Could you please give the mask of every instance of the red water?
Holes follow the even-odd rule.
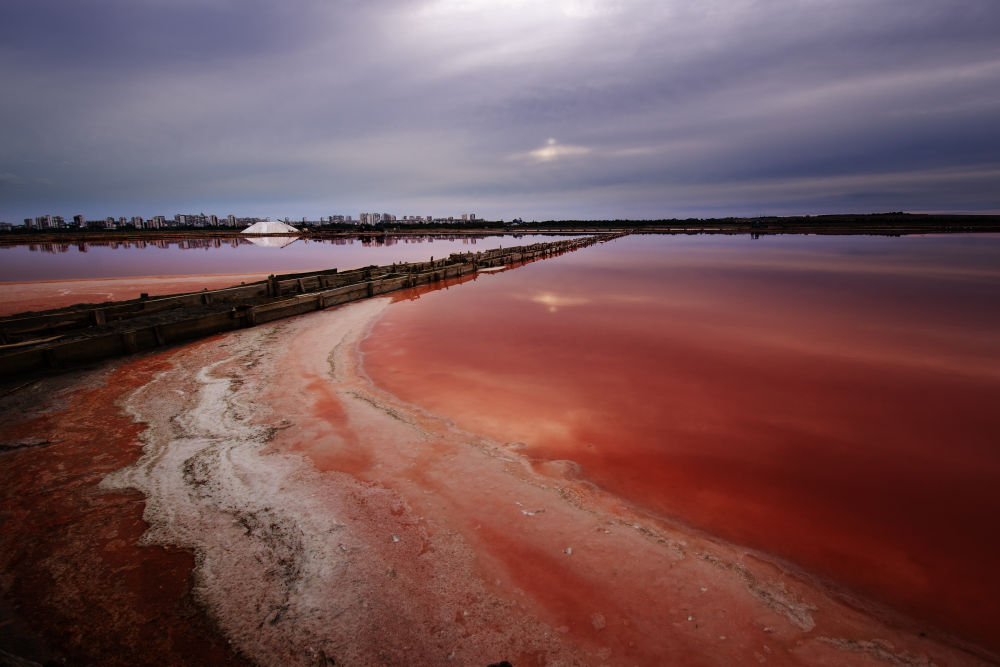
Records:
[[[997,650],[1000,646],[1000,577],[995,568],[1000,520],[1000,415],[1000,237],[848,238],[644,237],[625,239],[394,304],[364,344],[366,370],[378,386],[466,428],[504,442],[523,441],[539,460],[568,459],[580,464],[582,477],[648,511],[790,561],[846,587],[850,592]]]

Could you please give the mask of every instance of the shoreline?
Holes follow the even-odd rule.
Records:
[[[234,516],[258,516],[252,499],[230,493],[221,460],[237,467],[241,485],[262,484],[259,495],[268,497],[280,485],[281,519],[269,514],[270,534],[313,536],[301,526],[326,518],[339,536],[333,561],[305,575],[304,590],[324,590],[343,585],[318,572],[334,572],[345,548],[364,554],[349,563],[365,572],[362,589],[325,598],[299,591],[294,580],[256,595],[289,617],[257,616],[277,629],[265,639],[247,631],[246,606],[230,607],[249,581],[219,569],[230,567],[218,557],[198,556],[199,563],[213,574],[200,600],[239,648],[267,665],[290,652],[296,664],[310,664],[304,636],[315,646],[325,631],[324,655],[359,665],[393,642],[364,633],[359,626],[332,631],[329,624],[312,624],[310,614],[331,615],[346,611],[378,626],[364,606],[393,599],[394,609],[380,609],[376,617],[404,615],[415,628],[441,623],[451,652],[435,656],[437,639],[410,633],[390,664],[430,664],[445,660],[472,665],[543,655],[546,664],[648,663],[670,657],[680,664],[741,648],[742,659],[787,664],[820,664],[853,653],[912,664],[943,660],[949,664],[985,664],[972,656],[869,615],[799,575],[743,550],[636,513],[620,500],[566,474],[572,464],[551,461],[542,475],[515,450],[454,428],[441,418],[414,410],[366,383],[356,347],[387,306],[370,300],[272,326],[289,343],[265,352],[245,339],[270,334],[242,332],[225,337],[238,353],[200,368],[200,404],[147,420],[151,439],[172,420],[194,429],[193,441],[235,440],[258,450],[255,454],[217,456],[195,486],[214,489],[210,505]],[[207,526],[198,540],[186,528],[180,545],[202,554],[217,551],[249,567],[230,519],[205,519],[203,506],[194,521]],[[185,476],[178,463],[193,460],[186,444],[172,456],[162,443],[143,459],[175,462],[154,474],[139,461],[130,473],[115,473],[106,485],[137,487],[149,493],[150,475],[165,475],[176,486]],[[195,390],[190,366],[173,379],[158,378],[153,397],[132,396],[129,405],[168,402],[170,392]],[[152,543],[177,543],[159,517],[155,490],[146,503]],[[486,599],[499,617],[469,633],[462,614]],[[376,493],[363,520],[347,520],[350,493]],[[251,522],[257,557],[287,559],[292,556],[269,546]],[[435,595],[433,583],[450,568],[463,572],[444,595]],[[252,402],[256,417],[221,427]],[[409,583],[406,593],[385,590],[383,577]],[[519,628],[498,644],[488,627]],[[514,656],[495,647],[513,640],[520,647]],[[271,438],[251,434],[254,428],[270,429]],[[314,370],[328,362],[334,376]],[[675,588],[661,607],[657,596]],[[447,553],[445,564],[428,554]]]
[[[219,626],[238,651],[263,664],[316,664],[322,658],[344,664],[488,664],[506,659],[516,664],[687,664],[722,663],[822,664],[859,658],[896,664],[982,665],[997,660],[943,635],[921,636],[913,619],[880,619],[875,609],[773,559],[671,524],[574,477],[572,462],[531,462],[515,448],[466,431],[383,392],[365,375],[359,345],[390,304],[382,297],[308,314],[117,362],[124,373],[146,373],[132,389],[112,377],[109,389],[120,393],[137,437],[147,443],[140,460],[108,475],[100,493],[124,494],[127,488],[142,488],[146,531],[132,559],[166,548],[195,554],[190,592],[210,625]],[[80,400],[62,407],[80,423]],[[98,422],[79,425],[97,434]],[[27,459],[29,450],[4,454]],[[397,300],[430,287],[397,294]]]
[[[309,239],[364,238],[449,235],[456,236],[540,234],[565,235],[616,232],[684,234],[693,233],[720,234],[757,234],[903,235],[937,233],[1000,232],[1000,215],[986,214],[900,213],[891,213],[740,217],[695,219],[625,220],[572,220],[520,223],[516,225],[502,222],[485,221],[481,224],[433,223],[357,229],[346,226],[331,228],[304,228],[296,233],[265,235]],[[0,234],[0,247],[36,243],[94,243],[207,239],[233,239],[264,236],[255,234],[247,235],[234,228],[136,230],[92,230],[66,229],[54,231],[26,229],[19,227]]]

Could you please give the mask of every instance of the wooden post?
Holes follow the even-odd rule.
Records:
[[[121,337],[123,346],[128,354],[135,354],[138,350],[137,345],[136,336],[134,331],[121,333]]]
[[[95,325],[101,326],[106,324],[105,313],[103,309],[96,309],[91,312],[92,316],[92,320]]]

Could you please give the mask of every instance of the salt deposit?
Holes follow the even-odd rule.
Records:
[[[177,352],[170,368],[129,398],[126,408],[149,428],[143,433],[144,454],[136,464],[106,477],[105,489],[138,488],[147,498],[145,543],[185,547],[196,553],[194,595],[237,649],[262,665],[486,665],[506,660],[516,665],[751,664],[839,664],[858,655],[857,646],[894,646],[892,654],[949,665],[986,664],[962,652],[862,612],[810,578],[769,559],[660,522],[575,477],[572,465],[532,467],[516,442],[508,447],[459,428],[373,387],[362,369],[357,346],[390,303],[377,298],[237,332]]]
[[[275,234],[299,233],[299,230],[285,223],[278,221],[268,221],[260,221],[248,227],[242,233],[251,235],[256,234],[260,235]]]
[[[130,398],[128,406],[137,419],[149,423],[142,460],[106,478],[104,488],[135,488],[147,495],[148,544],[169,544],[192,549],[197,555],[195,593],[237,648],[264,665],[315,664],[321,655],[340,664],[438,664],[451,655],[455,665],[502,661],[511,651],[559,653],[558,643],[537,620],[511,616],[507,603],[488,593],[471,572],[474,556],[459,536],[445,533],[429,534],[397,493],[376,484],[363,483],[344,473],[318,473],[302,455],[262,453],[281,421],[256,399],[266,389],[278,355],[269,353],[279,347],[280,325],[253,329],[234,335],[224,358],[202,366],[205,355],[193,353]],[[325,331],[334,347],[347,340],[389,304],[385,298],[341,308],[335,326]],[[183,397],[172,389],[179,386],[191,388]]]

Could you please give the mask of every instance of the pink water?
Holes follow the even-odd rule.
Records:
[[[643,510],[785,559],[864,598],[916,619],[917,627],[938,628],[1000,650],[1000,578],[995,569],[1000,519],[1000,415],[1000,237],[725,237],[632,237],[401,301],[392,306],[363,345],[366,370],[379,387],[468,429],[503,442],[523,441],[537,462],[567,459],[580,465],[580,476]]]
[[[118,243],[88,243],[0,245],[0,282],[17,282],[149,276],[176,276],[218,274],[264,274],[337,268],[345,269],[374,264],[382,265],[396,262],[427,261],[431,256],[446,257],[449,253],[476,251],[553,239],[553,237],[532,235],[482,236],[415,236],[376,238],[342,238],[322,240],[281,238],[292,243],[283,247],[260,247],[243,238],[228,238]]]

